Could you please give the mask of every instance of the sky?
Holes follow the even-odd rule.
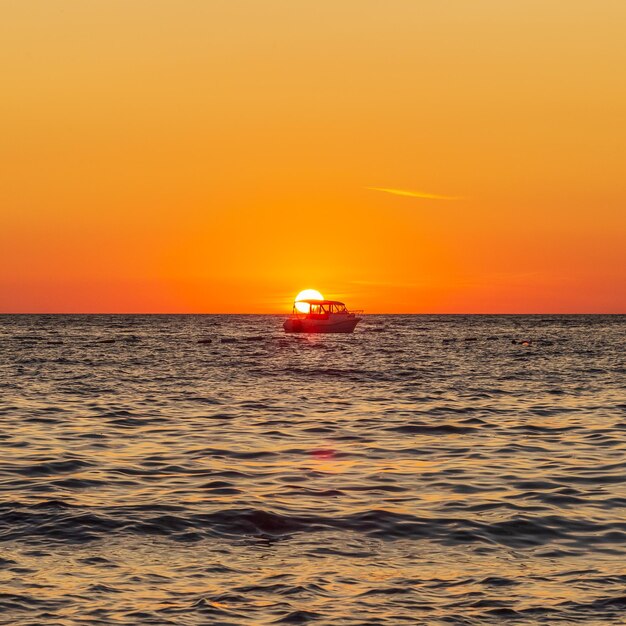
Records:
[[[177,0],[0,0],[0,312],[289,313],[295,293],[309,287],[371,313],[626,313],[626,1],[617,0]]]

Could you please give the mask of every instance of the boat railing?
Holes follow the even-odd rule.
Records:
[[[316,318],[318,319],[327,318],[330,313],[326,311],[322,313],[301,312],[301,311],[294,310],[289,316],[292,319],[299,319]],[[353,310],[346,309],[340,312],[334,311],[331,313],[335,314],[339,313],[340,314],[344,313],[350,315],[356,316],[360,316],[364,314],[364,309]]]

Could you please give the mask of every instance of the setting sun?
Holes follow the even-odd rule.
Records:
[[[312,289],[305,289],[298,294],[295,299],[295,306],[298,311],[302,313],[308,312],[309,308],[307,305],[301,304],[297,304],[304,300],[324,300],[323,295],[319,291]]]

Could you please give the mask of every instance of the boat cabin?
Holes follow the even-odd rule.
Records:
[[[293,314],[298,315],[304,315],[308,317],[322,319],[327,318],[329,314],[346,314],[348,312],[344,303],[338,301],[324,300],[298,300],[293,307]]]

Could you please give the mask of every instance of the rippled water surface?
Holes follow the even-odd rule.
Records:
[[[624,387],[625,316],[368,316],[353,335],[284,336],[281,317],[265,316],[0,316],[0,624],[345,624],[622,623],[626,605],[626,401]]]

